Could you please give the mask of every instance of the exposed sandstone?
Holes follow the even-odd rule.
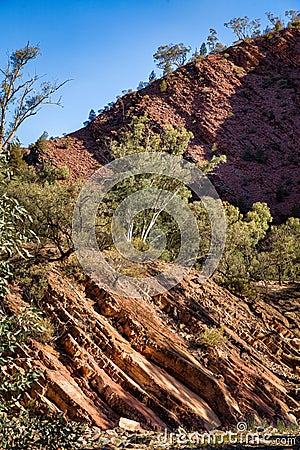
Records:
[[[140,422],[142,429],[172,429],[182,426],[188,429],[210,430],[233,425],[242,420],[263,418],[274,423],[279,420],[295,421],[300,409],[299,398],[299,330],[271,299],[266,304],[263,299],[256,301],[235,297],[212,282],[200,283],[198,272],[192,271],[185,281],[169,292],[155,298],[142,300],[114,297],[88,282],[85,287],[69,281],[56,269],[49,273],[49,288],[43,302],[43,308],[60,332],[53,347],[32,341],[28,353],[34,358],[34,364],[44,372],[44,377],[39,380],[35,394],[41,403],[55,411],[61,410],[74,420],[86,420],[103,429],[116,427],[121,417]],[[213,326],[225,326],[225,340],[211,349],[205,349],[198,344],[198,336],[204,329]],[[11,308],[17,309],[23,304],[18,295],[11,295],[10,300]],[[117,305],[112,316],[109,309],[112,304]],[[295,297],[295,304],[300,300]]]

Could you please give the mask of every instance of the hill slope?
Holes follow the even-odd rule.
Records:
[[[89,176],[99,163],[104,164],[109,156],[105,148],[105,140],[124,127],[133,115],[147,114],[151,120],[152,126],[159,129],[166,124],[183,125],[194,134],[187,157],[196,160],[211,159],[213,144],[218,154],[226,154],[227,162],[218,169],[213,179],[215,185],[223,198],[247,208],[257,201],[268,202],[274,216],[281,218],[288,214],[299,214],[300,174],[300,154],[299,150],[300,134],[300,29],[285,29],[269,38],[265,36],[248,40],[230,48],[221,54],[211,55],[180,68],[166,78],[167,90],[161,93],[159,80],[142,90],[128,95],[118,100],[114,106],[100,115],[88,126],[64,138],[49,142],[45,156],[55,164],[69,166],[74,177]]]
[[[192,271],[182,283],[167,293],[154,298],[141,300],[112,296],[89,282],[80,285],[63,274],[58,266],[52,266],[48,278],[49,288],[40,304],[46,314],[55,325],[57,332],[54,346],[40,344],[32,340],[25,356],[31,355],[34,365],[45,373],[36,386],[34,395],[40,402],[53,410],[63,411],[72,419],[89,421],[104,429],[116,426],[120,417],[126,417],[140,422],[144,428],[155,429],[184,427],[199,430],[234,425],[240,420],[295,421],[295,417],[300,416],[299,389],[299,352],[300,346],[298,297],[295,291],[285,308],[270,296],[267,302],[235,297],[212,282],[201,283],[198,271]],[[211,346],[203,345],[200,338],[204,330],[213,327],[224,327],[224,336]],[[17,289],[9,298],[8,309],[16,311],[24,304]]]

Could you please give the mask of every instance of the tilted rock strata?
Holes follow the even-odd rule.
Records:
[[[152,299],[139,300],[112,296],[90,282],[83,287],[63,277],[56,268],[49,275],[49,288],[43,302],[45,312],[56,326],[58,336],[54,347],[33,342],[27,352],[34,358],[34,364],[44,372],[45,377],[40,379],[36,388],[36,394],[41,402],[52,409],[63,411],[72,419],[89,421],[104,429],[116,427],[121,416],[140,422],[143,429],[173,429],[182,426],[188,429],[209,430],[234,424],[240,420],[264,418],[272,422],[279,420],[294,421],[300,409],[297,387],[299,383],[299,337],[289,322],[289,318],[261,300],[251,301],[235,297],[212,282],[200,283],[198,272],[192,271],[185,281],[169,292]],[[209,326],[224,326],[224,340],[209,350],[199,344],[199,336]],[[15,304],[12,295],[11,304]]]

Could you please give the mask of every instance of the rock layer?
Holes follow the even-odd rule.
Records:
[[[33,359],[33,364],[44,372],[33,393],[43,405],[65,412],[71,419],[88,421],[104,429],[116,427],[121,416],[139,422],[144,429],[172,429],[182,426],[188,429],[209,430],[232,425],[241,420],[255,420],[264,419],[274,423],[279,420],[294,421],[300,410],[298,387],[300,377],[299,332],[288,312],[283,314],[277,306],[263,301],[235,297],[212,282],[200,283],[198,271],[192,271],[185,281],[169,292],[152,299],[146,298],[142,300],[116,297],[105,292],[91,282],[79,285],[63,276],[56,267],[49,273],[49,288],[43,301],[43,310],[56,326],[57,334],[53,347],[32,341],[28,350]],[[224,337],[213,347],[205,347],[200,343],[201,333],[211,326],[224,327]],[[10,296],[11,309],[15,304],[15,296]]]

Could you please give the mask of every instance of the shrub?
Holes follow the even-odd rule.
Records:
[[[242,158],[246,161],[255,161],[260,164],[265,164],[267,161],[267,155],[264,149],[265,148],[262,148],[254,149],[249,143],[242,155]]]
[[[34,144],[38,153],[41,153],[46,150],[47,146],[47,142],[46,138],[42,138],[42,137],[38,139],[35,144]]]
[[[220,279],[220,284],[231,292],[235,294],[239,294],[244,295],[251,298],[257,298],[259,294],[258,293],[256,289],[255,284],[247,278],[237,277],[233,277],[235,278]]]
[[[163,92],[161,93],[166,92],[167,88],[167,83],[165,79],[162,79],[161,83],[160,84],[160,91]]]
[[[17,143],[13,143],[9,145],[8,159],[8,163],[9,167],[13,172],[13,173],[18,175],[28,169],[28,167],[24,159],[24,157],[27,151],[27,149],[23,148]]]
[[[257,128],[254,126],[253,126],[249,128],[249,133],[254,134],[257,132]]]
[[[10,263],[10,259],[15,253],[22,257],[28,256],[28,251],[23,247],[33,238],[35,238],[33,231],[26,227],[26,224],[31,222],[31,218],[17,200],[8,196],[6,193],[0,195],[0,267],[1,271],[0,292],[0,300],[4,298],[8,292],[8,281],[12,273],[12,267]]]
[[[59,180],[66,180],[70,178],[70,171],[68,167],[64,166],[60,166],[58,167],[57,168],[57,175]]]
[[[76,254],[74,253],[64,260],[61,267],[63,271],[68,277],[73,277],[76,281],[80,282],[86,282],[88,278],[77,258]]]
[[[14,450],[74,449],[82,447],[85,425],[67,422],[62,415],[41,415],[37,411],[30,413],[24,401],[25,395],[42,373],[32,368],[26,369],[22,367],[31,367],[32,363],[30,356],[26,356],[26,363],[22,353],[22,366],[18,364],[19,352],[24,350],[29,337],[31,337],[45,343],[52,339],[53,328],[49,320],[44,318],[41,313],[31,307],[27,307],[16,314],[9,316],[0,312],[0,362],[2,369],[0,373],[0,448]]]
[[[55,246],[59,253],[61,259],[69,255],[73,250],[73,245],[71,232],[72,222],[73,207],[79,187],[78,184],[67,184],[63,185],[58,183],[51,184],[47,183],[43,186],[37,183],[32,183],[22,182],[17,180],[10,183],[5,189],[11,197],[16,198],[20,204],[24,205],[32,220],[24,225],[30,227],[39,238],[40,242],[40,247],[51,244]]]
[[[71,450],[79,448],[83,448],[83,444],[88,443],[84,437],[86,425],[74,422],[67,422],[65,418],[60,414],[46,414],[38,416],[37,415],[31,416],[28,412],[24,412],[15,417],[11,418],[4,416],[0,418],[0,443],[1,449],[20,450]]]
[[[69,179],[70,175],[70,173],[69,169],[65,166],[56,167],[54,166],[45,164],[38,172],[37,170],[37,181],[44,183],[42,184],[47,183],[52,184],[56,182],[54,181],[61,180],[65,180]]]
[[[9,316],[1,311],[0,320],[0,363],[3,368],[0,374],[0,420],[4,413],[8,417],[11,415],[15,415],[16,411],[20,411],[21,403],[24,394],[40,376],[42,372],[31,369],[26,369],[18,367],[18,360],[19,352],[25,347],[26,343],[30,337],[38,338],[42,341],[48,341],[50,332],[49,326],[49,322],[44,319],[41,313],[28,306],[19,313]],[[28,357],[27,365],[31,366],[30,357]]]
[[[200,345],[201,346],[208,348],[216,347],[217,346],[224,342],[224,327],[219,328],[215,327],[211,327],[213,328],[208,328],[208,329],[201,333],[197,340],[197,341]]]

